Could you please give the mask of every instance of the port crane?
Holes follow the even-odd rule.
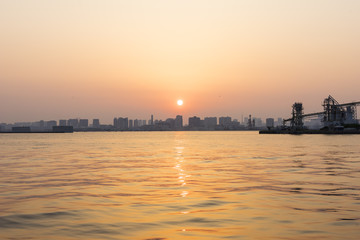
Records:
[[[304,127],[303,120],[305,118],[317,116],[321,117],[323,123],[325,127],[330,127],[341,126],[345,124],[357,124],[357,113],[356,109],[357,105],[360,105],[360,101],[356,102],[344,103],[340,104],[330,95],[324,99],[322,106],[323,106],[324,110],[320,112],[305,114],[303,112],[303,105],[299,102],[295,102],[292,107],[292,117],[288,119],[283,120],[284,127],[288,121],[290,124],[291,129],[301,129]]]

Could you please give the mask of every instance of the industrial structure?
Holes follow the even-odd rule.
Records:
[[[293,104],[292,109],[292,117],[288,119],[282,120],[285,127],[287,122],[290,122],[290,128],[293,130],[300,130],[304,129],[304,119],[307,118],[316,116],[320,117],[324,127],[331,129],[344,127],[346,125],[355,125],[359,124],[357,118],[357,113],[356,109],[357,105],[360,105],[360,101],[358,102],[343,103],[341,104],[336,101],[330,94],[327,98],[325,98],[322,105],[324,110],[321,112],[312,113],[308,114],[304,114],[303,109],[302,103],[297,102]]]

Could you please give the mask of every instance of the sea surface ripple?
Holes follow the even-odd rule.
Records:
[[[0,134],[0,239],[124,239],[147,240],[198,239],[360,239],[360,135],[260,135],[256,132],[217,131],[213,132],[180,132],[98,132],[63,134]]]

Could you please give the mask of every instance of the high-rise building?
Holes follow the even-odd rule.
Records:
[[[195,117],[190,117],[189,120],[189,126],[190,128],[197,127],[201,127],[201,121],[199,117],[193,116]]]
[[[57,126],[57,122],[53,120],[51,121],[45,121],[44,126],[45,129],[52,129],[53,126]]]
[[[129,121],[129,128],[132,129],[133,127],[133,120],[131,118]]]
[[[255,121],[255,125],[253,126],[259,127],[263,126],[263,122],[261,118],[253,118],[253,121]]]
[[[154,121],[153,116],[152,114],[151,117],[150,124],[148,125],[154,125]]]
[[[66,125],[66,120],[59,120],[59,126],[66,126],[67,124]]]
[[[217,124],[217,117],[205,117],[204,120],[204,125],[206,129],[215,129],[215,128]]]
[[[139,121],[140,120],[136,119],[134,121],[134,128],[138,128],[140,126]]]
[[[114,128],[118,128],[118,119],[115,117],[113,120],[113,124]]]
[[[225,117],[220,117],[219,120],[219,125],[223,127],[231,127],[232,121],[231,122],[231,117],[227,117],[229,116]]]
[[[88,127],[88,119],[80,119],[79,123],[79,127],[81,128],[85,128]]]
[[[183,117],[181,115],[177,115],[175,119],[175,128],[178,129],[178,130],[183,128]]]
[[[266,118],[266,127],[269,128],[273,128],[274,126],[274,118]]]
[[[93,126],[95,128],[99,128],[100,127],[100,123],[99,119],[93,119],[92,127]]]
[[[170,129],[174,129],[175,127],[175,119],[171,118],[167,118],[169,119],[166,119],[165,123],[167,124]]]
[[[79,120],[77,119],[69,119],[67,123],[69,123],[66,125],[70,126],[74,126],[72,127],[77,128],[79,124]]]
[[[121,117],[117,119],[117,125],[118,123],[117,128],[119,128],[121,130],[127,130],[128,128],[128,118],[123,118]]]

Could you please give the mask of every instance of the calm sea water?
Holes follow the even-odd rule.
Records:
[[[260,135],[256,132],[107,132],[101,133],[45,134],[0,134],[0,239],[125,239],[148,240],[187,239],[360,239],[360,135],[303,135],[299,136],[281,135]]]

